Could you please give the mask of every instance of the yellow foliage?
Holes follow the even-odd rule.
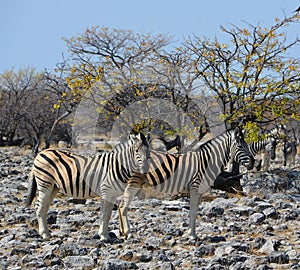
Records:
[[[248,29],[243,29],[242,32],[243,35],[246,36],[250,36],[250,33]]]
[[[290,71],[295,71],[296,70],[296,66],[292,65],[288,66],[288,67]]]
[[[244,128],[246,132],[245,139],[247,143],[252,142],[258,141],[259,139],[258,132],[259,134],[259,126],[258,128],[257,123],[251,122],[247,122],[244,126]]]

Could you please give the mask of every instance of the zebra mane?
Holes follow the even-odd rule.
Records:
[[[133,139],[131,139],[121,142],[114,146],[113,151],[111,152],[115,153],[119,153],[125,150],[125,149],[129,149],[131,145],[132,146],[133,145],[132,140]]]
[[[119,153],[125,150],[130,148],[132,146],[139,140],[141,140],[143,145],[148,146],[149,148],[149,144],[147,139],[143,133],[139,133],[136,135],[131,133],[129,139],[126,140],[121,142],[114,147],[113,152],[115,153]]]
[[[205,142],[198,147],[201,148],[203,146],[205,146],[213,144],[216,140],[220,140],[222,138],[226,138],[227,136],[231,137],[232,133],[234,132],[238,133],[238,136],[242,139],[243,139],[243,135],[241,130],[238,127],[238,131],[237,128],[230,128],[219,135]]]
[[[264,131],[262,134],[262,136],[268,136],[266,137],[273,136],[278,139],[282,136],[285,136],[286,134],[286,126],[280,124],[269,130]]]

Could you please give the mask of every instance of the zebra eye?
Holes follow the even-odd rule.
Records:
[[[137,154],[142,147],[142,145],[140,145],[136,147],[135,151]]]

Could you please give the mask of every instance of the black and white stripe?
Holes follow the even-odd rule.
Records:
[[[280,140],[286,136],[286,130],[285,126],[281,125],[280,125],[270,130],[265,132],[264,137],[264,138],[256,142],[251,142],[249,145],[249,149],[252,154],[255,158],[258,154],[261,154],[257,161],[256,169],[258,170],[262,169],[265,170],[269,170],[270,168],[270,160],[274,160],[276,157],[276,147],[279,141]]]
[[[49,207],[55,196],[59,192],[63,193],[70,197],[78,199],[84,199],[99,196],[101,192],[101,185],[105,179],[110,179],[112,183],[119,186],[124,185],[134,172],[144,173],[148,170],[149,164],[149,156],[150,149],[145,137],[141,134],[137,135],[131,135],[129,140],[116,146],[112,152],[103,152],[93,156],[83,156],[68,152],[55,149],[47,149],[41,152],[36,156],[30,176],[30,185],[27,205],[30,206],[38,190],[36,206],[36,210],[39,226],[39,232],[43,238],[48,239],[50,236],[46,218]],[[120,188],[113,185],[113,189]],[[104,239],[109,236],[103,236]]]
[[[243,135],[240,129],[236,129],[228,131],[213,139],[201,145],[197,151],[189,151],[184,154],[168,154],[155,152],[151,151],[151,159],[149,171],[146,175],[138,174],[134,174],[129,181],[120,204],[120,217],[121,231],[125,236],[129,236],[129,224],[127,216],[128,207],[132,199],[139,190],[144,187],[151,189],[151,194],[167,194],[172,195],[180,193],[190,193],[190,236],[196,239],[195,226],[196,215],[202,194],[206,193],[214,183],[217,176],[226,165],[230,162],[237,162],[245,166],[250,170],[253,166],[253,158],[249,150],[248,146],[244,141]]]
[[[292,142],[286,141],[283,144],[282,149],[283,161],[283,165],[284,167],[289,166],[295,166],[296,157],[297,153],[297,145],[296,141],[290,141]]]

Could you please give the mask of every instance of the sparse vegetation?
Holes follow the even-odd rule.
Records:
[[[299,58],[292,58],[289,53],[300,45],[300,39],[290,40],[287,35],[289,24],[299,23],[299,13],[292,16],[275,20],[275,24],[268,29],[259,25],[234,26],[230,29],[222,27],[223,32],[231,38],[229,43],[224,43],[218,39],[211,40],[197,36],[189,37],[179,46],[172,49],[173,40],[170,36],[146,34],[137,34],[127,30],[92,27],[70,39],[65,39],[70,55],[57,65],[57,70],[37,74],[33,67],[16,71],[12,69],[0,75],[0,145],[29,144],[35,147],[35,153],[43,140],[46,148],[54,141],[76,141],[77,131],[84,124],[86,129],[91,128],[87,124],[74,121],[76,110],[81,102],[86,99],[92,100],[99,117],[97,121],[97,132],[109,133],[117,118],[119,127],[129,125],[131,129],[156,132],[160,135],[177,133],[182,136],[189,136],[194,132],[194,139],[201,139],[210,129],[210,110],[220,105],[220,116],[227,127],[238,124],[243,125],[249,132],[251,139],[255,139],[260,129],[275,123],[292,123],[290,127],[298,133],[299,111],[299,83],[300,65]],[[170,125],[164,117],[151,119],[142,113],[134,111],[135,122],[131,122],[130,116],[122,117],[122,113],[133,104],[144,103],[154,99],[166,102],[177,109],[172,114],[180,116],[176,118],[177,127]],[[187,126],[186,119],[190,120],[191,126]],[[150,105],[148,113],[154,110]],[[182,113],[186,118],[181,118]]]

